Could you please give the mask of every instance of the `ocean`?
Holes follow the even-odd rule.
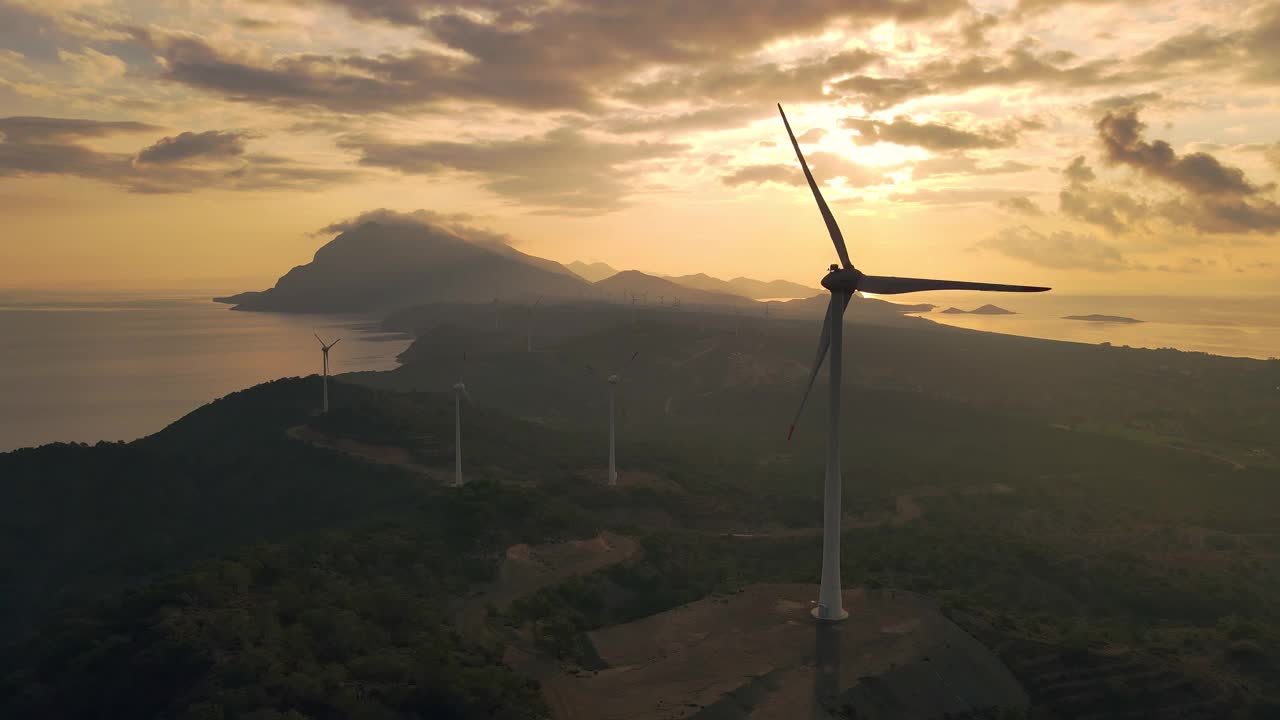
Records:
[[[205,297],[147,295],[87,296],[0,292],[0,452],[58,441],[132,440],[155,432],[196,408],[229,393],[275,378],[319,374],[323,360],[313,331],[326,339],[343,338],[330,354],[330,373],[394,368],[397,355],[409,345],[409,337],[382,332],[371,318],[236,312]]]
[[[373,318],[236,312],[202,297],[159,295],[79,296],[0,292],[0,451],[58,441],[132,440],[155,432],[199,406],[234,391],[275,378],[316,374],[321,369],[321,354],[312,333],[343,339],[331,353],[331,373],[391,369],[410,338],[381,331]],[[885,299],[939,304],[939,308],[921,316],[952,326],[1042,338],[1151,348],[1166,347],[1223,355],[1259,358],[1280,357],[1280,297],[1250,298],[1144,297],[938,293]],[[952,305],[968,310],[989,302],[1018,313],[1006,316],[953,315],[939,312]],[[1062,315],[1115,314],[1147,321],[1132,325],[1062,320]]]
[[[1267,359],[1280,356],[1280,296],[1243,298],[1203,297],[1111,296],[1066,295],[1051,292],[1038,294],[970,293],[926,293],[882,299],[907,303],[926,302],[938,305],[937,309],[919,316],[955,327],[1025,336],[1096,344],[1101,343],[1142,348],[1170,348],[1227,356]],[[975,315],[942,313],[949,307],[971,310],[987,303],[1018,313],[1014,315]],[[1102,323],[1063,319],[1067,316],[1097,314],[1132,318],[1144,321],[1136,324]]]

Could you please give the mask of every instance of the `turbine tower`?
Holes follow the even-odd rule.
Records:
[[[455,398],[455,475],[454,486],[460,488],[463,484],[462,468],[461,431],[461,403],[464,396],[470,404],[471,399],[465,385],[463,377],[465,370],[466,356],[464,352],[463,361],[463,370],[460,374],[459,380],[453,386]]]
[[[615,406],[616,387],[621,380],[621,371],[631,364],[638,355],[639,351],[636,351],[620,370],[608,376],[607,380],[609,395],[609,455],[608,484],[612,486],[617,484],[616,455]],[[594,373],[594,369],[591,365],[587,365],[588,370]]]
[[[322,413],[327,414],[329,407],[327,385],[327,381],[329,373],[329,353],[330,349],[340,342],[341,337],[326,345],[324,341],[315,333],[313,333],[321,345],[323,357],[323,377],[322,381],[323,391],[323,398]]]
[[[823,553],[819,598],[812,614],[817,620],[835,622],[845,619],[848,615],[842,606],[840,571],[841,507],[840,426],[842,363],[842,318],[855,291],[863,291],[879,295],[941,290],[965,290],[1011,292],[1043,292],[1050,288],[941,280],[865,275],[852,265],[842,234],[809,169],[780,103],[778,107],[788,135],[841,263],[832,265],[820,283],[832,294],[820,337],[816,359],[787,438],[792,435],[825,358],[830,352],[829,379],[829,409],[826,472],[824,490]]]

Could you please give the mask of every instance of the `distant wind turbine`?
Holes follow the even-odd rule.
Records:
[[[322,413],[327,414],[329,407],[329,403],[327,387],[327,381],[329,374],[329,350],[341,341],[341,337],[326,345],[324,341],[315,332],[313,334],[321,345],[323,357],[323,377],[322,381],[323,393],[323,398]]]
[[[615,402],[616,387],[621,380],[621,372],[633,362],[640,352],[636,351],[618,371],[608,376],[607,381],[609,392],[609,456],[608,485],[616,485],[617,480],[616,461]],[[594,374],[595,370],[591,365],[587,365],[587,369]]]
[[[460,373],[459,379],[453,386],[455,398],[455,478],[454,483],[455,487],[463,486],[461,441],[462,437],[461,428],[461,403],[464,396],[470,404],[471,399],[464,383],[464,379],[466,360],[465,352],[463,358],[463,369]]]
[[[1043,292],[1050,288],[1042,287],[866,275],[855,268],[851,261],[841,232],[804,158],[799,145],[780,104],[779,110],[790,140],[842,265],[832,264],[820,284],[832,293],[821,334],[816,359],[788,437],[792,434],[825,358],[830,352],[829,379],[829,410],[826,471],[824,490],[823,554],[820,591],[817,605],[812,614],[819,620],[836,622],[848,617],[842,606],[840,571],[841,505],[840,426],[842,363],[842,326],[844,313],[854,293],[858,290],[880,295],[940,290],[966,290],[1012,292]]]

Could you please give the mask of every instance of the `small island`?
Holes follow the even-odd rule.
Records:
[[[1018,313],[991,304],[987,304],[970,311],[968,311],[955,307],[951,307],[941,312],[947,314],[965,314],[988,315],[1012,315]]]
[[[1088,315],[1082,315],[1064,316],[1063,319],[1099,323],[1111,323],[1132,324],[1143,323],[1143,320],[1128,317],[1093,314]]]

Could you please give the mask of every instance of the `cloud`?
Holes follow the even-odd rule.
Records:
[[[800,143],[818,143],[828,132],[822,128],[810,128],[798,136],[797,139]]]
[[[79,53],[62,50],[58,50],[58,57],[65,64],[69,66],[76,75],[85,81],[92,84],[104,83],[124,75],[128,69],[126,63],[118,57],[86,47]]]
[[[997,201],[996,205],[1001,209],[1011,213],[1032,216],[1040,216],[1044,215],[1044,211],[1034,202],[1029,198],[1025,196],[1012,196]]]
[[[1025,121],[1017,121],[999,126],[966,130],[935,122],[916,123],[906,116],[899,116],[890,122],[856,118],[846,118],[841,121],[841,127],[855,130],[858,134],[853,140],[859,145],[868,145],[885,142],[906,146],[916,146],[936,151],[951,151],[983,148],[987,149],[1011,147],[1016,143],[1022,130],[1034,126]]]
[[[1278,142],[1273,144],[1264,150],[1264,156],[1273,167],[1280,173],[1280,142]]]
[[[111,135],[155,131],[154,127],[140,123],[40,117],[14,117],[0,119],[0,177],[22,177],[46,175],[72,176],[109,183],[134,193],[153,194],[187,192],[208,188],[236,190],[314,189],[353,179],[357,173],[343,168],[321,168],[303,165],[277,156],[244,154],[243,133],[223,132],[186,133],[162,139],[136,153],[104,152],[86,145],[83,141]],[[197,159],[199,166],[184,164]]]
[[[234,131],[206,131],[201,133],[185,132],[173,137],[165,137],[155,143],[139,151],[135,158],[136,163],[150,165],[167,165],[194,159],[225,159],[244,155],[247,133]]]
[[[1241,169],[1224,165],[1209,153],[1198,152],[1179,156],[1166,141],[1158,140],[1149,143],[1141,138],[1147,126],[1139,120],[1136,109],[1129,108],[1107,114],[1095,124],[1104,149],[1104,159],[1113,164],[1124,164],[1149,175],[1177,185],[1194,194],[1240,196],[1256,194],[1260,189],[1249,182]]]
[[[728,105],[704,108],[682,113],[655,115],[641,115],[629,112],[603,121],[600,126],[612,132],[623,134],[646,132],[692,132],[739,127],[764,117],[772,116],[774,109],[768,105]]]
[[[1137,80],[1150,80],[1152,75],[1148,70],[1140,75],[1123,68],[1119,60],[1106,59],[1078,62],[1074,53],[1059,50],[1037,53],[1027,42],[1007,49],[1002,56],[974,55],[957,59],[946,58],[925,62],[901,77],[876,77],[857,75],[831,83],[833,90],[869,110],[881,110],[911,99],[930,95],[958,93],[985,87],[1005,87],[1033,83],[1045,87],[1080,88],[1121,84]]]
[[[988,13],[978,13],[962,25],[960,31],[965,47],[973,49],[983,47],[987,44],[986,33],[1000,22],[996,15]]]
[[[825,98],[824,85],[832,79],[861,70],[882,59],[880,55],[863,49],[855,49],[827,56],[808,58],[786,65],[775,63],[719,63],[690,70],[683,67],[666,71],[656,79],[623,87],[617,95],[631,102],[647,104],[677,100],[696,100],[700,102],[749,103],[757,107],[771,107],[773,102],[803,102],[818,101]]]
[[[1078,269],[1106,272],[1132,269],[1131,265],[1117,248],[1099,240],[1091,235],[1084,235],[1062,230],[1046,234],[1023,225],[1004,229],[993,236],[978,243],[976,247],[989,250],[1042,267],[1060,269]]]
[[[979,176],[1018,173],[1035,169],[1035,167],[1021,162],[1008,160],[993,164],[981,164],[978,160],[963,153],[951,153],[935,156],[901,166],[911,168],[913,180],[918,181],[933,177],[964,176]]]
[[[1067,185],[1059,192],[1059,209],[1064,215],[1080,221],[1099,226],[1113,233],[1120,233],[1129,229],[1132,225],[1144,221],[1152,212],[1145,202],[1123,193],[1092,186],[1097,177],[1084,156],[1077,156],[1062,172]]]
[[[864,187],[884,184],[891,181],[882,171],[859,164],[836,153],[824,152],[806,153],[807,162],[819,183],[827,183],[836,178],[843,178],[848,187]],[[732,188],[746,184],[762,184],[768,182],[791,185],[808,185],[798,164],[762,164],[740,167],[722,176],[721,181]]]
[[[484,187],[503,197],[538,207],[579,212],[602,212],[623,207],[627,196],[635,191],[634,182],[645,169],[646,163],[674,156],[688,149],[687,145],[652,142],[614,142],[593,140],[575,129],[559,128],[543,135],[507,140],[462,142],[434,141],[416,143],[395,141],[376,137],[350,137],[340,140],[340,146],[358,152],[360,165],[390,169],[406,174],[436,175],[451,171],[480,175]]]
[[[488,246],[508,246],[512,244],[510,236],[475,226],[476,217],[466,213],[444,213],[423,209],[406,212],[397,211],[385,208],[380,208],[361,213],[354,217],[332,223],[316,231],[315,235],[331,235],[343,233],[369,223],[397,226],[419,226],[442,230],[473,243]]]
[[[1129,4],[1140,4],[1151,0],[1019,0],[1014,9],[1014,16],[1019,18],[1047,12],[1071,5],[1106,5]]]
[[[1017,192],[1005,189],[991,188],[947,188],[943,189],[921,189],[906,193],[893,193],[888,196],[889,201],[897,202],[937,205],[953,205],[996,202],[1011,199]]]
[[[802,174],[794,166],[781,164],[761,164],[741,167],[721,177],[721,182],[730,187],[738,187],[742,185],[772,183],[799,186],[807,184]]]

